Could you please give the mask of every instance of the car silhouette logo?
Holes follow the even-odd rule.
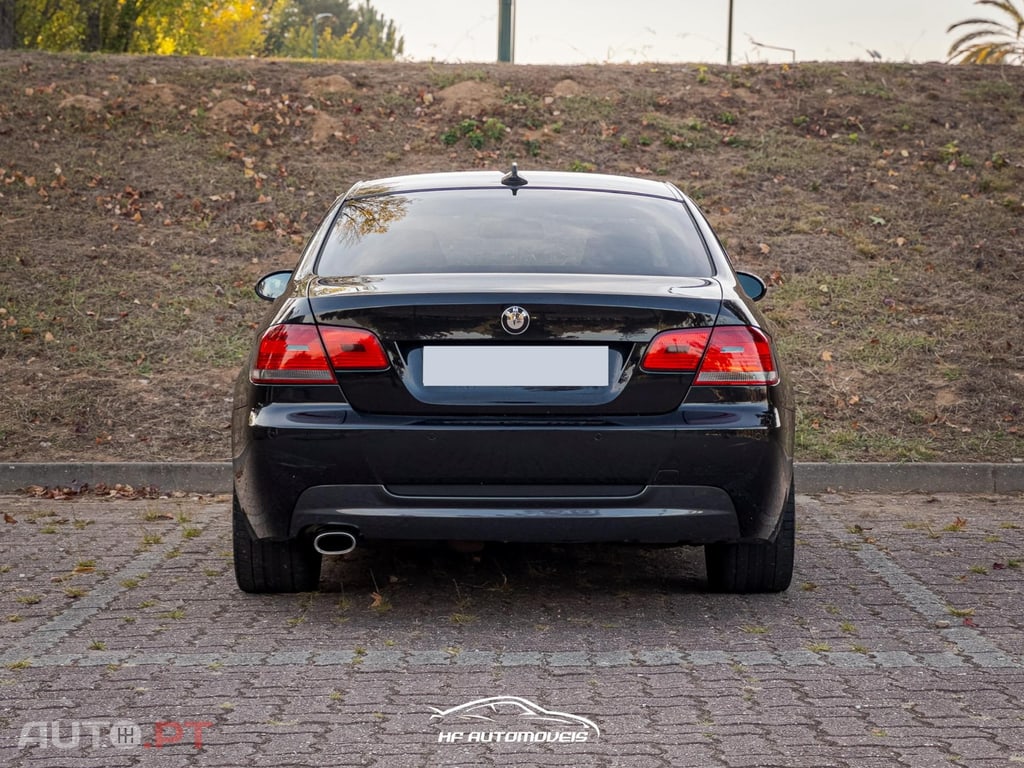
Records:
[[[518,335],[525,332],[530,322],[530,316],[527,310],[519,306],[512,306],[505,309],[501,316],[501,324],[505,331],[513,335]]]
[[[581,716],[546,709],[524,698],[513,696],[495,696],[472,701],[446,710],[430,707],[436,714],[431,715],[431,720],[439,720],[450,724],[451,721],[467,721],[479,724],[489,723],[498,726],[507,726],[513,729],[522,729],[524,725],[540,726],[550,730],[562,728],[589,731],[597,738],[600,734],[600,730],[594,722]]]

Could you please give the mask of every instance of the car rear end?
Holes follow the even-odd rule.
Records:
[[[736,545],[775,541],[791,494],[793,406],[761,317],[740,289],[724,255],[696,208],[671,186],[587,178],[585,187],[563,175],[532,174],[527,188],[505,189],[490,175],[467,174],[457,179],[428,177],[358,188],[323,222],[266,327],[237,386],[233,426],[236,502],[252,540],[292,542],[309,549],[318,535],[343,534],[343,541],[400,539]]]

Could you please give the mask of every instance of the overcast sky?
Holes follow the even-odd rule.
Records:
[[[999,10],[974,5],[973,0],[734,0],[733,62],[790,62],[793,54],[758,46],[753,42],[796,50],[796,60],[871,60],[867,50],[877,51],[885,61],[944,61],[953,36],[945,31],[950,24],[976,16],[1003,20]],[[515,62],[520,63],[678,62],[725,63],[729,0],[515,0],[516,15]],[[498,0],[372,0],[372,6],[394,21],[405,38],[405,58],[418,61],[486,62],[496,60]]]

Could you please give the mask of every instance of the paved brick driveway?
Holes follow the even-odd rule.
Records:
[[[1024,763],[1024,501],[1020,496],[799,496],[798,561],[795,584],[785,595],[742,597],[704,594],[700,552],[670,549],[498,547],[476,554],[429,548],[368,550],[328,562],[318,594],[253,597],[236,591],[231,573],[227,499],[191,498],[144,501],[0,499],[10,522],[0,525],[0,766],[48,766],[535,766],[1009,766]],[[546,709],[586,718],[601,732],[556,740],[557,727],[430,716],[475,700],[515,695]]]

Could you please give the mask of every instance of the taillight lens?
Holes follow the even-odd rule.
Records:
[[[250,375],[251,382],[262,384],[300,384],[333,383],[335,379],[315,326],[285,324],[269,328],[261,338],[256,360]]]
[[[321,326],[320,332],[330,360],[334,368],[340,370],[383,370],[389,367],[388,359],[379,339],[371,332],[361,329]]]
[[[269,328],[261,338],[255,363],[250,373],[251,382],[259,384],[323,384],[336,383],[333,369],[383,370],[389,366],[382,345],[373,333],[360,329],[325,327],[318,333],[317,326],[300,324],[285,324]]]
[[[779,375],[774,362],[770,342],[765,334],[757,328],[746,326],[722,326],[714,329],[698,374],[694,382],[698,385],[773,385],[779,381]]]
[[[659,333],[652,341],[642,364],[645,370],[657,372],[692,372],[697,370],[711,334],[711,328],[676,330]]]
[[[643,369],[654,372],[697,372],[693,384],[711,386],[744,385],[772,385],[780,380],[767,336],[757,328],[746,326],[720,326],[713,329],[692,329],[663,332],[653,339],[642,364]]]

